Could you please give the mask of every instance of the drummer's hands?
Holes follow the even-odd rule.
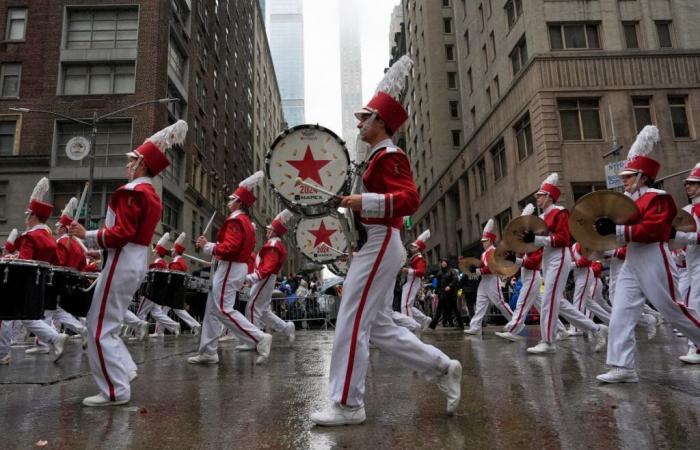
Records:
[[[97,259],[101,257],[101,251],[99,250],[89,250],[86,252],[87,256]]]
[[[85,239],[86,235],[86,230],[82,225],[75,221],[73,221],[70,225],[68,229],[69,235],[77,237],[81,239]]]
[[[196,241],[196,248],[199,249],[203,248],[208,242],[207,238],[204,236],[199,236]]]
[[[519,234],[519,236],[522,241],[522,242],[529,243],[533,243],[535,239],[535,236],[533,231],[529,230]]]
[[[362,211],[362,194],[354,194],[350,195],[341,197],[340,206],[348,208],[357,211]]]

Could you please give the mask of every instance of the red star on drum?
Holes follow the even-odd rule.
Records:
[[[286,162],[299,171],[298,177],[304,180],[310,179],[322,186],[323,184],[319,171],[322,168],[331,162],[331,160],[315,160],[310,145],[307,145],[303,160],[287,160]]]
[[[330,247],[332,247],[330,237],[339,230],[335,229],[327,229],[323,220],[321,220],[320,227],[316,230],[310,229],[309,231],[315,238],[314,248],[316,248],[320,245],[324,243]]]

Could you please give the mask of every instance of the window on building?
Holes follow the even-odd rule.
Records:
[[[534,150],[532,136],[529,114],[528,114],[515,124],[514,129],[518,158],[520,162],[532,154]]]
[[[443,18],[443,29],[445,34],[451,34],[452,32],[452,19],[450,18]]]
[[[450,117],[453,118],[459,118],[459,102],[457,101],[449,101],[449,105]]]
[[[135,92],[135,64],[96,65],[71,65],[65,64],[63,67],[63,82],[62,95],[86,95],[109,94],[127,94]]]
[[[187,58],[176,43],[171,39],[169,45],[168,64],[171,69],[176,76],[178,80],[184,83],[187,63]]]
[[[467,74],[469,90],[470,93],[473,93],[473,81],[472,70],[470,67],[467,72]]]
[[[524,35],[518,43],[514,48],[510,54],[510,58],[513,71],[513,75],[515,75],[526,65],[528,58],[527,44]]]
[[[490,108],[493,106],[491,94],[491,88],[486,86],[485,93]]]
[[[102,9],[87,10],[70,8],[68,12],[68,21],[66,39],[66,49],[98,49],[137,48],[138,26],[138,8]]]
[[[566,24],[548,24],[551,50],[568,49],[600,49],[600,44],[598,30],[598,24],[594,23],[570,23]]]
[[[580,98],[578,99],[558,99],[558,105],[563,139],[576,141],[585,140],[597,140],[602,139],[602,133],[599,112],[599,98]]]
[[[470,45],[469,30],[467,29],[464,34],[465,45],[466,55],[468,56],[470,53]]]
[[[445,49],[446,59],[449,61],[454,61],[455,58],[454,53],[454,45],[448,44],[449,45],[445,45]]]
[[[475,107],[472,107],[470,111],[470,115],[472,128],[474,130],[476,127],[476,111]]]
[[[112,120],[99,123],[95,149],[95,165],[99,167],[112,166],[122,166],[125,160],[124,155],[132,150],[132,120]],[[67,166],[71,167],[88,165],[88,157],[81,161],[72,161],[66,155],[64,150],[68,141],[75,136],[89,136],[90,128],[68,122],[57,122],[57,135],[55,148],[56,164],[60,166]]]
[[[498,75],[497,74],[494,78],[494,90],[496,98],[497,99],[501,98],[500,97],[500,84]]]
[[[671,26],[671,21],[656,21],[656,26],[659,43],[660,48],[672,48],[673,44]]]
[[[15,140],[17,124],[17,120],[0,120],[0,155],[14,155]]]
[[[606,186],[605,183],[571,183],[571,187],[573,196],[575,202],[583,196],[592,192],[602,190],[606,190]]]
[[[639,43],[638,31],[638,27],[639,23],[635,21],[625,21],[627,22],[622,22],[625,40],[626,48],[629,49],[636,49],[640,48]]]
[[[4,98],[18,98],[19,96],[21,73],[21,64],[15,63],[3,63],[0,67],[0,95]]]
[[[484,72],[488,71],[488,64],[489,66],[488,55],[487,46],[485,43],[482,47],[482,57],[484,65]]]
[[[509,29],[512,29],[515,24],[518,20],[522,14],[522,0],[508,0],[504,7],[506,12]]]
[[[642,128],[647,125],[653,124],[652,118],[651,101],[651,97],[632,97],[635,124],[637,132],[641,131]]]
[[[25,39],[27,16],[27,8],[14,8],[8,8],[7,21],[5,39],[9,41],[24,41]]]
[[[502,139],[495,147],[491,149],[491,154],[493,162],[494,170],[494,177],[496,181],[504,177],[507,173],[506,149],[505,144]]]
[[[442,6],[445,7],[449,7],[450,5],[450,0],[442,0]]]
[[[512,217],[511,209],[510,208],[500,213],[495,216],[495,221],[497,225],[498,229],[499,236],[504,237],[504,231],[508,223],[511,221]]]
[[[182,203],[174,196],[167,191],[163,189],[162,204],[162,216],[161,221],[164,232],[173,232],[180,229],[180,218],[182,207]]]
[[[675,138],[687,138],[691,137],[687,110],[687,96],[669,96],[668,99],[670,109],[673,128]]]
[[[449,72],[447,73],[448,83],[448,88],[451,89],[456,89],[457,87],[457,76],[456,72]]]
[[[204,111],[208,110],[207,109],[207,91],[206,87],[202,87],[201,94],[201,106]]]
[[[461,143],[461,131],[459,130],[451,130],[452,142],[453,147],[460,147]]]
[[[0,220],[6,220],[7,216],[7,203],[8,181],[0,181]]]
[[[486,191],[486,168],[485,161],[482,157],[476,164],[475,170],[477,182],[477,192],[482,193]]]
[[[490,34],[490,40],[492,52],[491,56],[491,60],[494,61],[496,57],[496,44],[494,31],[493,30]]]

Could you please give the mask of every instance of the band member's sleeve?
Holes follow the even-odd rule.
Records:
[[[540,267],[543,253],[542,249],[526,254],[522,261],[521,266],[531,270],[538,270]]]
[[[700,232],[680,232],[680,231],[676,233],[674,240],[676,243],[684,245],[700,245]]]
[[[422,258],[418,258],[412,265],[413,267],[408,270],[408,274],[410,274],[418,278],[422,278],[425,274],[426,268],[427,270],[427,265],[426,261]]]
[[[232,220],[228,222],[228,229],[224,235],[223,241],[219,242],[213,247],[212,254],[225,260],[229,260],[235,257],[243,242],[244,236],[244,230],[240,223],[236,220]]]
[[[253,273],[259,280],[264,279],[278,272],[280,257],[281,256],[279,250],[273,247],[263,247],[259,254],[261,260],[260,263]]]
[[[629,242],[648,243],[663,242],[668,240],[671,233],[672,221],[676,212],[675,204],[669,195],[656,195],[649,203],[647,207],[642,213],[642,217],[638,223],[631,225],[616,225],[616,237],[619,242]]]
[[[19,251],[18,259],[33,260],[35,255],[36,244],[34,240],[31,236],[27,235],[20,240],[18,251]]]
[[[380,176],[385,187],[385,193],[362,193],[362,216],[368,218],[384,218],[401,217],[413,214],[419,208],[420,198],[412,176],[410,165],[406,155],[400,152],[382,154],[376,162],[377,166],[373,170]]]
[[[63,239],[57,242],[54,261],[53,260],[53,264],[59,266],[66,266],[69,258],[69,253],[68,249],[64,243]]]
[[[113,227],[89,231],[86,234],[85,242],[89,247],[110,248],[120,248],[135,240],[140,224],[141,218],[145,214],[144,207],[144,202],[141,194],[136,191],[123,190],[116,199],[117,203],[114,209],[115,216],[115,223]]]

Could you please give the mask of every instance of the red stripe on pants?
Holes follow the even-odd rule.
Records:
[[[258,343],[258,340],[256,339],[240,326],[236,320],[229,314],[224,310],[224,299],[227,281],[231,271],[232,263],[228,261],[228,267],[223,282],[220,299],[220,304],[219,308],[222,314],[224,315],[256,344]],[[235,305],[235,300],[233,301],[234,305]]]
[[[586,290],[588,283],[589,277],[591,272],[590,268],[586,273],[586,278],[584,282],[584,285],[578,300],[578,307],[579,311],[583,312],[583,298],[586,292]]]
[[[527,305],[527,301],[529,297],[536,277],[535,274],[533,274],[525,296],[525,298],[523,302],[523,305],[516,320],[515,325],[513,328],[514,329],[518,327],[520,322],[523,319],[524,315],[525,306]]]
[[[664,263],[664,267],[666,271],[667,279],[672,300],[681,310],[686,317],[696,326],[700,329],[700,322],[690,314],[685,306],[681,303],[676,300],[672,273],[670,269],[669,262],[666,254],[664,250],[664,243],[659,243],[659,247],[663,258]]]
[[[116,249],[116,251],[111,265],[109,271],[101,301],[95,338],[96,347],[101,369],[108,385],[110,401],[116,401],[114,386],[110,379],[104,359],[100,341],[104,318],[109,292],[114,274],[122,248]]]
[[[357,336],[364,306],[366,302],[369,291],[377,271],[382,260],[390,239],[392,231],[392,227],[388,225],[386,234],[372,268],[363,291],[355,318],[352,335],[347,368],[345,381],[341,401],[341,405],[346,405],[353,370],[356,347]]]

